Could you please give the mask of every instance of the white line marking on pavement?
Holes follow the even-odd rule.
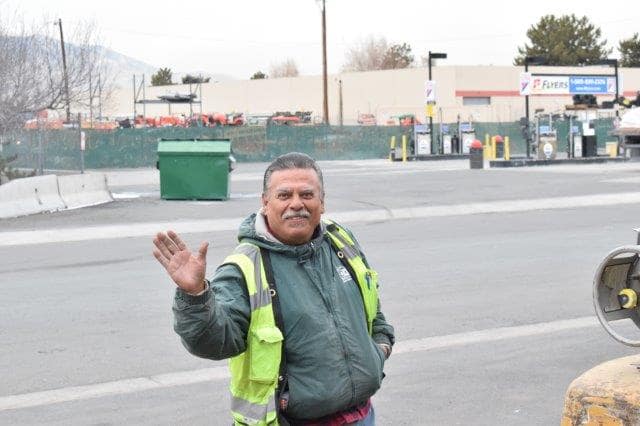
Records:
[[[46,229],[34,231],[22,231],[0,232],[0,246],[24,245],[60,242],[80,241],[134,237],[151,236],[160,231],[172,229],[179,233],[192,233],[237,230],[243,218],[229,218],[227,219],[185,221],[107,225],[91,227],[54,229]]]
[[[90,385],[71,387],[0,397],[0,411],[19,409],[66,402],[130,393],[219,380],[228,379],[229,375],[227,366],[218,367],[121,380]],[[469,344],[484,343],[508,339],[540,335],[595,326],[599,324],[595,316],[518,326],[505,327],[409,340],[396,343],[393,351],[395,355],[399,354],[440,349]]]
[[[626,193],[599,194],[565,197],[484,202],[463,204],[397,208],[332,212],[328,216],[341,223],[358,222],[362,223],[391,220],[457,216],[492,213],[509,213],[542,210],[605,206],[640,203],[640,192],[624,192]],[[179,233],[193,233],[223,231],[235,231],[244,218],[225,218],[223,219],[108,225],[92,227],[0,232],[0,246],[6,246],[121,238],[151,236],[161,230],[172,229]]]
[[[399,342],[394,346],[393,353],[396,354],[430,350],[477,343],[483,343],[513,338],[526,337],[599,325],[596,316],[592,316],[566,320],[560,320],[549,322],[518,326],[504,327],[440,336],[416,339]]]
[[[90,385],[62,388],[44,391],[0,397],[0,411],[25,408],[101,397],[112,395],[117,395],[162,388],[192,384],[229,378],[228,368],[224,366],[204,369],[173,373],[101,383]]]

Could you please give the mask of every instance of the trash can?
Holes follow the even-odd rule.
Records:
[[[160,190],[162,199],[226,200],[229,196],[229,175],[231,168],[231,143],[229,139],[204,140],[192,139],[187,140],[161,139],[158,143],[158,167],[160,174]]]
[[[483,148],[482,144],[479,140],[475,140],[469,145],[470,159],[470,169],[483,169],[484,164],[483,153]]]

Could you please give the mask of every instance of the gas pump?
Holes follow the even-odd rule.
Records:
[[[536,135],[538,150],[537,148],[538,159],[544,160],[555,159],[557,154],[557,132],[553,127],[553,119],[552,114],[547,114],[543,116],[537,115],[536,118]],[[546,119],[546,124],[541,124]]]
[[[415,151],[414,153],[416,157],[432,155],[432,140],[429,126],[421,124],[414,124],[414,131]]]
[[[445,124],[440,124],[440,133],[442,140],[442,144],[443,154],[451,154],[455,152],[452,142],[452,137],[449,132],[450,130],[449,126]]]
[[[570,114],[565,116],[569,121],[567,137],[567,150],[568,158],[578,158],[582,157],[582,136],[579,130],[579,126],[577,125],[576,120],[577,116]]]
[[[462,154],[470,154],[470,148],[471,144],[476,138],[475,130],[473,126],[471,121],[465,123],[460,123],[459,128],[459,140],[461,140],[462,150]]]
[[[580,156],[583,157],[593,157],[597,156],[597,142],[595,128],[595,121],[597,118],[597,111],[593,110],[585,110],[583,111],[576,111],[576,117],[580,122],[581,124],[579,128],[580,137],[575,139],[574,142],[575,149],[580,155],[576,154],[576,157]]]

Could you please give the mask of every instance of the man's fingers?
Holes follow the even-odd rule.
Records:
[[[153,250],[153,254],[154,256],[158,261],[165,269],[167,268],[169,264],[169,260],[161,254],[159,250]]]
[[[178,250],[179,251],[177,243],[172,239],[170,235],[162,233],[159,233],[160,238],[170,252],[171,254],[175,254]]]
[[[168,238],[163,234],[159,232],[153,240],[154,245],[155,245],[160,252],[165,258],[169,259],[173,256],[172,255],[171,251],[168,249],[166,241],[164,241]]]
[[[167,234],[175,244],[179,250],[187,250],[187,246],[179,236],[179,235],[172,230],[168,230]]]
[[[198,251],[199,257],[201,260],[206,261],[206,257],[209,243],[207,242],[202,242],[200,246]]]

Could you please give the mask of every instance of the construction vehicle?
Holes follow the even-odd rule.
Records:
[[[227,114],[226,123],[227,125],[234,126],[238,126],[246,124],[245,123],[244,113],[234,113],[236,112]]]
[[[366,113],[362,113],[358,115],[357,122],[359,125],[368,126],[375,126],[376,124],[376,118],[374,114]]]
[[[401,114],[403,115],[391,116],[387,121],[387,125],[411,126],[422,124],[415,116],[414,114]]]
[[[571,383],[566,391],[561,426],[588,425],[640,425],[640,355],[633,355],[604,362],[582,374]],[[638,305],[638,295],[640,291],[640,237],[635,244],[618,247],[607,254],[596,270],[593,285],[593,302],[598,320],[609,335],[619,342],[631,347],[640,347],[640,305]]]
[[[267,124],[282,125],[289,125],[312,124],[312,111],[296,111],[294,114],[289,111],[277,111],[268,119]]]

